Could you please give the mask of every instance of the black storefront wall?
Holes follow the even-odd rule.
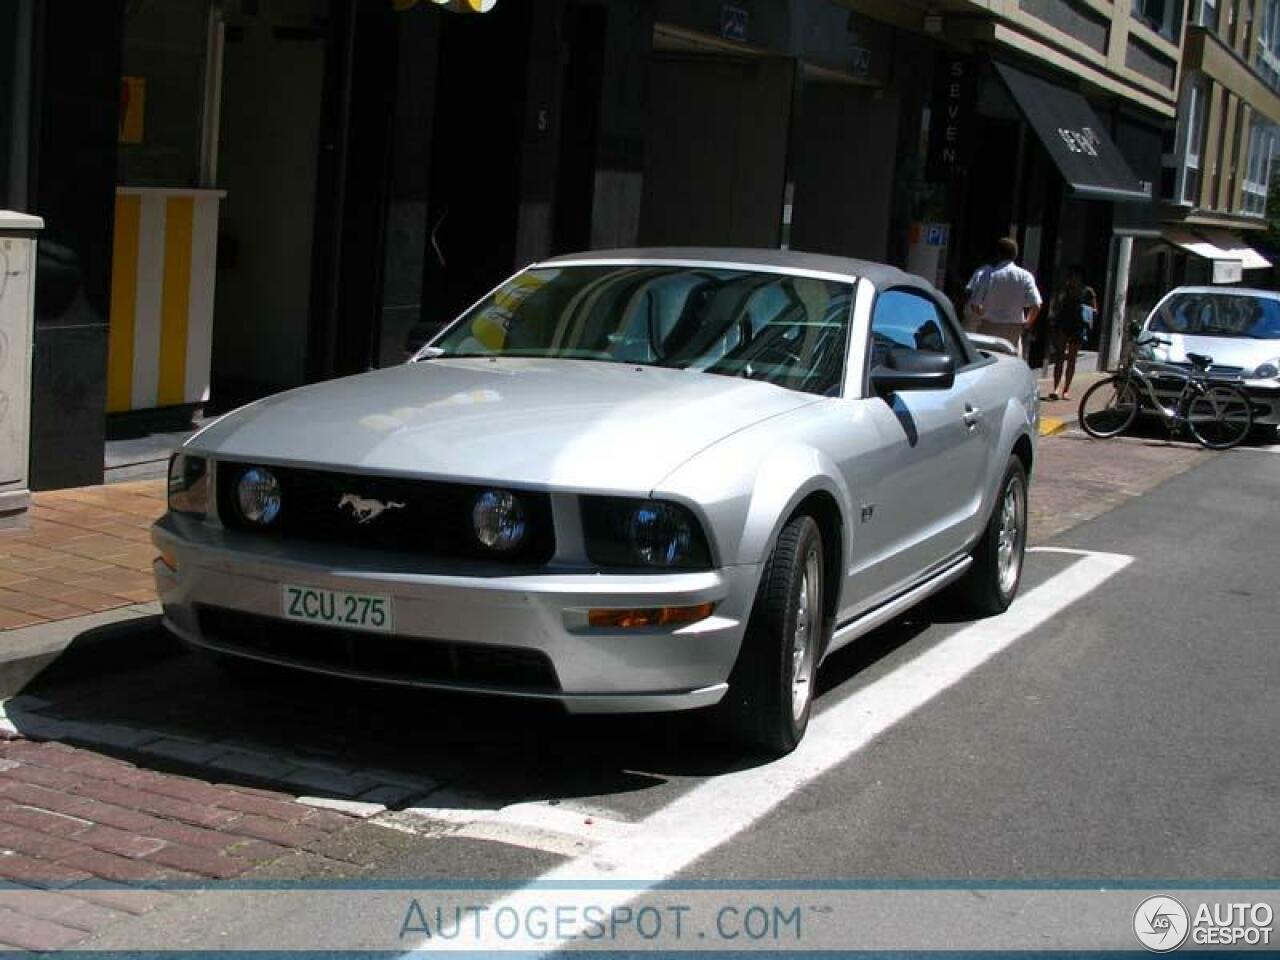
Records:
[[[34,6],[32,103],[26,211],[43,217],[46,225],[40,239],[36,281],[31,434],[31,487],[45,489],[101,483],[103,478],[104,418],[116,174],[117,128],[125,0],[41,0]]]

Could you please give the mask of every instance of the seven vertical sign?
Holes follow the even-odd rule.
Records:
[[[935,80],[931,114],[927,172],[930,180],[937,181],[947,180],[957,175],[966,164],[968,148],[972,139],[971,131],[976,90],[976,63],[970,58],[943,54],[935,65]]]

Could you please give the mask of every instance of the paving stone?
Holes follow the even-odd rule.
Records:
[[[280,778],[291,785],[320,792],[336,794],[340,797],[353,798],[366,791],[376,784],[364,775],[339,773],[331,769],[310,765],[297,767]]]
[[[91,723],[63,721],[67,738],[93,744],[99,744],[126,749],[136,749],[157,739],[157,733],[112,723],[91,724]]]
[[[87,830],[92,824],[90,820],[29,806],[15,804],[0,798],[0,829],[5,825],[22,827],[66,838],[73,837]]]
[[[413,788],[400,785],[389,784],[376,787],[357,798],[364,802],[380,805],[389,808],[395,808],[403,806],[413,799],[426,795],[431,790]]]
[[[296,803],[291,796],[284,794],[265,795],[261,792],[250,792],[244,788],[228,788],[225,796],[218,802],[221,807],[245,813],[250,813],[286,822],[298,822],[308,815],[308,809]]]
[[[82,846],[65,838],[17,826],[6,825],[0,827],[0,851],[13,851],[39,859],[56,861],[82,850]]]
[[[230,857],[197,848],[169,845],[149,855],[148,860],[191,873],[217,879],[227,879],[242,874],[253,866],[252,861]]]
[[[225,752],[225,748],[218,745],[203,743],[197,741],[174,737],[161,737],[146,744],[143,749],[146,753],[161,756],[196,765],[203,765],[220,753]]]
[[[0,889],[0,909],[7,909],[26,916],[55,921],[64,926],[90,932],[102,929],[129,917],[129,913],[92,902],[72,892],[65,891],[9,890]]]
[[[138,834],[97,823],[77,836],[76,841],[100,850],[130,858],[141,858],[147,856],[168,845],[167,841]]]
[[[139,883],[156,882],[165,879],[166,873],[161,864],[144,860],[133,859],[86,847],[80,849],[74,854],[64,857],[58,862],[62,865],[85,871],[97,877],[125,883]]]
[[[298,803],[318,808],[332,810],[355,818],[366,819],[386,811],[386,805],[375,801],[363,801],[343,800],[320,797],[303,796],[298,798]]]
[[[210,765],[219,769],[267,780],[279,780],[293,768],[292,764],[286,763],[265,755],[237,750],[230,750],[207,761]]]
[[[318,829],[246,813],[227,830],[237,836],[247,836],[291,848],[303,847],[324,835],[325,831]]]
[[[160,891],[131,888],[113,889],[102,887],[84,887],[75,889],[75,897],[119,911],[139,916],[148,913],[157,908],[171,903],[178,899],[178,895]]]
[[[137,789],[103,781],[86,780],[72,788],[76,794],[129,809],[135,809],[162,817],[168,817],[198,826],[209,827],[221,827],[235,821],[240,815],[234,811],[220,809],[162,796]]]
[[[40,860],[16,853],[0,856],[0,877],[26,886],[37,887],[62,888],[78,884],[94,878],[90,872],[67,865]]]
[[[0,935],[7,942],[21,949],[40,951],[63,949],[85,938],[85,931],[51,921],[25,915],[10,910],[0,909]]]

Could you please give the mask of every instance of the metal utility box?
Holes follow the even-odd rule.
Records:
[[[23,521],[30,502],[29,467],[30,410],[35,277],[37,236],[44,223],[39,217],[0,210],[0,527],[17,525]]]

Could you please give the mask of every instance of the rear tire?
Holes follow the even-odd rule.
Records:
[[[1080,425],[1084,432],[1095,438],[1106,439],[1120,435],[1131,427],[1138,414],[1140,403],[1138,390],[1132,381],[1125,377],[1113,376],[1100,381],[1089,388],[1081,399],[1078,416]]]
[[[822,538],[816,522],[806,514],[793,519],[785,526],[765,567],[739,656],[729,681],[729,690],[717,708],[719,721],[736,744],[774,757],[793,751],[803,737],[811,715],[818,662],[828,640],[831,624],[824,611],[824,564]]]
[[[995,615],[1005,611],[1016,596],[1020,583],[1027,536],[1027,474],[1021,461],[1016,456],[1011,458],[1004,474],[993,510],[981,540],[972,555],[972,566],[958,583],[954,595],[969,613],[979,616]]]

